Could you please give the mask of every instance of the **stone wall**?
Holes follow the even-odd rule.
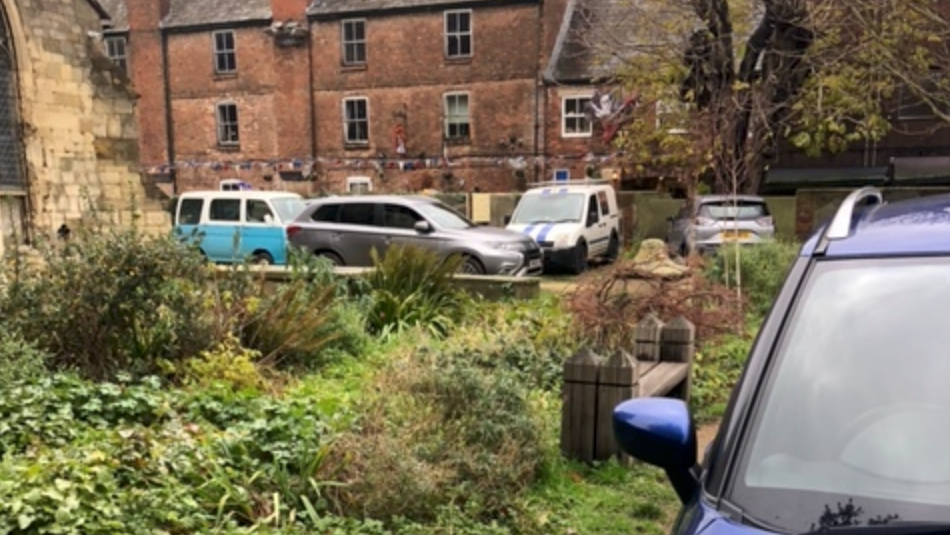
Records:
[[[9,20],[17,57],[26,168],[32,210],[32,226],[35,234],[52,234],[63,224],[74,228],[92,213],[98,213],[119,224],[135,223],[148,232],[166,232],[170,226],[160,199],[148,197],[138,167],[137,128],[135,116],[135,96],[128,81],[101,52],[101,42],[95,34],[101,26],[99,16],[87,0],[59,0],[55,2],[32,0],[2,0],[2,5]]]

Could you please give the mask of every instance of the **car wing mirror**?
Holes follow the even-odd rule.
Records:
[[[264,222],[269,225],[272,225],[276,223],[275,218],[270,214],[265,214],[263,218]]]
[[[432,228],[429,222],[424,220],[419,221],[415,222],[414,227],[415,230],[420,233],[428,233],[432,231]]]
[[[614,434],[621,448],[628,454],[645,462],[659,467],[665,470],[680,499],[685,503],[692,499],[699,483],[692,471],[697,462],[697,441],[695,427],[689,410],[682,400],[667,398],[638,398],[623,402],[614,409],[613,416]]]
[[[505,225],[511,224],[510,223],[512,219],[512,215],[510,214],[506,214],[503,219],[504,226]]]

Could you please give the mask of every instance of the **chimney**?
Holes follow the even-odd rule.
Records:
[[[168,13],[170,8],[170,0],[125,0],[126,5],[128,22],[130,31],[151,31],[158,30],[161,22]]]
[[[306,19],[306,11],[309,4],[309,0],[271,0],[272,21],[277,22],[282,22],[290,20],[302,21]]]

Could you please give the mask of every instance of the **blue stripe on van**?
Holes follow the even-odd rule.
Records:
[[[536,226],[536,224],[532,223],[523,229],[522,233],[530,236]]]
[[[540,242],[545,241],[549,232],[553,229],[554,225],[553,223],[547,223],[539,232],[536,241]]]

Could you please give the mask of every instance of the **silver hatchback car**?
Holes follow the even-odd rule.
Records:
[[[302,248],[339,266],[372,266],[371,250],[375,249],[381,257],[391,245],[409,244],[437,251],[445,256],[460,255],[465,258],[462,271],[469,274],[509,275],[513,276],[538,275],[542,272],[542,253],[539,246],[531,237],[504,229],[476,225],[460,214],[436,199],[422,196],[357,195],[314,199],[287,228],[288,243],[292,246]]]
[[[671,252],[685,257],[692,252],[705,253],[713,252],[722,245],[728,243],[753,244],[772,239],[775,232],[774,222],[765,200],[761,197],[748,195],[705,195],[686,202],[677,215],[669,218],[670,227],[667,239],[667,244]]]

